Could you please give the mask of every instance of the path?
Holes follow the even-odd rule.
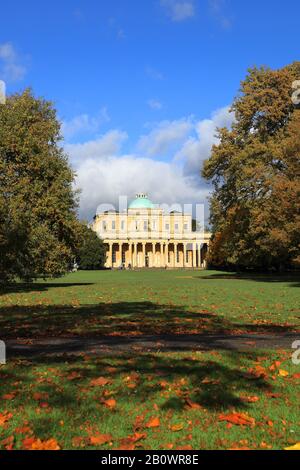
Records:
[[[82,337],[60,338],[27,339],[9,340],[6,342],[7,352],[7,357],[22,356],[30,357],[39,356],[60,355],[62,354],[71,356],[90,353],[98,355],[113,354],[118,354],[121,352],[153,352],[164,351],[219,350],[250,351],[254,349],[271,350],[285,349],[292,350],[293,341],[300,340],[300,333],[284,333],[286,334],[268,335],[261,335],[245,334],[233,336],[227,335],[205,335],[151,336],[111,337],[86,338]]]

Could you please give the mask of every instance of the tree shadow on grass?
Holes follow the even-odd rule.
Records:
[[[280,283],[289,283],[289,287],[300,287],[300,272],[290,273],[275,274],[261,273],[239,273],[231,272],[233,273],[223,272],[218,272],[220,273],[209,274],[202,276],[194,276],[200,280],[247,280],[259,282]]]
[[[3,295],[17,293],[43,292],[47,291],[52,288],[56,288],[77,287],[93,285],[93,283],[89,282],[76,282],[72,283],[68,282],[42,282],[24,283],[16,283],[10,284],[6,286],[0,286],[0,296]]]
[[[116,411],[120,411],[131,402],[133,407],[143,404],[148,408],[151,400],[163,398],[160,405],[160,410],[197,411],[201,407],[214,411],[225,411],[233,407],[237,410],[247,410],[250,406],[243,397],[262,392],[275,391],[276,385],[268,383],[266,376],[257,376],[248,370],[258,358],[257,352],[243,353],[231,351],[218,356],[218,359],[201,357],[195,358],[177,354],[152,354],[146,353],[133,356],[132,354],[121,354],[117,357],[108,355],[102,358],[90,358],[84,357],[68,359],[62,356],[37,358],[31,363],[16,362],[12,373],[7,374],[0,367],[1,390],[2,394],[11,393],[17,382],[18,390],[15,398],[9,404],[9,408],[20,406],[39,406],[34,399],[34,392],[46,394],[49,407],[54,412],[58,410],[74,410],[74,413],[81,414],[90,418],[105,416],[105,407],[98,406],[105,397],[105,391],[110,391],[117,403]],[[100,376],[106,378],[109,383],[104,387],[92,387],[91,380]],[[47,410],[34,418],[36,425],[47,417]],[[128,388],[129,381],[134,381],[134,388]],[[38,379],[38,369],[42,379]],[[7,408],[7,402],[3,405]]]
[[[286,333],[294,331],[293,325],[283,325],[274,323],[250,324],[231,321],[223,316],[206,310],[194,312],[187,309],[183,306],[165,305],[144,301],[142,302],[128,302],[102,303],[90,305],[52,305],[14,306],[0,307],[0,328],[2,340],[20,338],[38,338],[87,337],[92,338],[110,336],[116,337],[145,336],[189,335],[210,334],[227,335],[249,333]]]

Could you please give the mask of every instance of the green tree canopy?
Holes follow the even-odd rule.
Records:
[[[76,235],[78,224],[76,217],[77,199],[72,187],[74,178],[74,174],[69,165],[68,160],[60,144],[60,124],[57,119],[55,110],[50,102],[35,98],[30,90],[26,90],[22,93],[10,96],[5,105],[0,105],[0,281],[9,280],[17,276],[27,280],[39,276],[57,276],[63,274],[69,267],[76,245]]]
[[[77,261],[79,265],[79,269],[86,270],[96,270],[104,267],[106,259],[106,250],[104,245],[101,239],[97,235],[94,231],[89,228],[83,223],[78,234],[78,242]]]
[[[214,190],[211,200],[211,221],[214,237],[210,258],[213,264],[246,268],[280,269],[288,266],[294,261],[300,261],[300,110],[295,107],[292,100],[292,83],[300,77],[300,63],[296,62],[279,70],[272,70],[268,68],[256,68],[250,69],[246,78],[242,83],[240,93],[234,101],[232,111],[235,115],[235,121],[230,130],[225,128],[217,130],[221,144],[213,146],[211,157],[204,163],[203,176],[213,182]]]

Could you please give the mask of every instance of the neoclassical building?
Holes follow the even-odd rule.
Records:
[[[192,216],[175,211],[165,213],[162,209],[155,206],[145,194],[137,194],[136,198],[129,204],[128,209],[122,212],[112,211],[105,211],[96,215],[92,224],[92,228],[104,242],[107,247],[107,255],[106,268],[128,267],[137,268],[206,268],[206,257],[210,240],[210,233],[201,234],[192,230]]]

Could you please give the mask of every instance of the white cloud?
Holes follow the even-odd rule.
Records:
[[[103,123],[108,122],[110,119],[106,107],[103,107],[100,111],[96,116],[91,116],[87,114],[81,114],[75,117],[70,120],[64,120],[62,123],[62,132],[66,140],[70,139],[76,135],[83,133],[96,133],[99,129]]]
[[[195,186],[194,182],[185,177],[179,167],[173,164],[130,155],[118,157],[110,157],[101,161],[90,159],[81,164],[77,169],[77,175],[76,187],[81,189],[80,216],[89,220],[93,217],[99,204],[114,204],[118,210],[118,197],[122,195],[127,197],[129,201],[133,198],[137,192],[146,192],[155,203],[170,205],[176,203],[182,204],[203,203],[208,195],[208,190]]]
[[[90,220],[93,216],[99,204],[117,204],[119,195],[125,195],[130,199],[134,197],[137,192],[147,192],[154,203],[163,204],[184,204],[205,203],[205,207],[211,186],[200,178],[201,165],[204,159],[209,157],[212,145],[218,142],[216,135],[216,127],[231,126],[234,117],[229,112],[229,107],[224,107],[214,112],[209,119],[196,121],[190,117],[175,121],[164,121],[156,125],[152,131],[146,136],[141,137],[137,146],[139,150],[136,155],[127,155],[122,152],[122,144],[128,137],[126,133],[118,130],[113,130],[94,140],[81,144],[66,145],[66,151],[70,154],[71,160],[77,174],[76,187],[81,189],[80,208],[80,217]],[[172,158],[168,161],[162,161],[150,157],[172,150]]]
[[[162,104],[159,100],[155,99],[149,99],[147,103],[150,108],[155,110],[159,110],[162,109],[163,105]]]
[[[180,22],[193,17],[195,14],[195,9],[194,0],[161,0],[160,2],[162,7],[164,7],[168,15],[172,21],[176,22]]]
[[[93,159],[97,160],[115,155],[119,153],[122,143],[128,138],[127,133],[117,130],[112,130],[103,135],[95,140],[91,140],[81,144],[69,144],[65,145],[65,150],[70,156],[73,164],[80,164],[84,160],[89,159]]]
[[[194,175],[200,172],[201,162],[208,158],[213,144],[218,144],[218,139],[216,136],[216,129],[223,127],[230,127],[234,118],[233,114],[229,112],[230,107],[224,107],[214,112],[210,119],[205,119],[200,121],[195,124],[195,128],[196,136],[189,136],[175,156],[175,161],[182,160],[184,163],[184,172],[188,175]]]
[[[23,79],[26,73],[26,66],[22,65],[19,57],[16,51],[11,43],[4,43],[0,45],[0,77],[7,81],[18,81]]]
[[[148,156],[154,156],[161,155],[166,153],[173,148],[174,145],[181,141],[185,138],[192,127],[192,121],[188,118],[183,118],[185,119],[170,121],[163,121],[156,126],[150,133],[141,137],[136,147],[142,152]]]

